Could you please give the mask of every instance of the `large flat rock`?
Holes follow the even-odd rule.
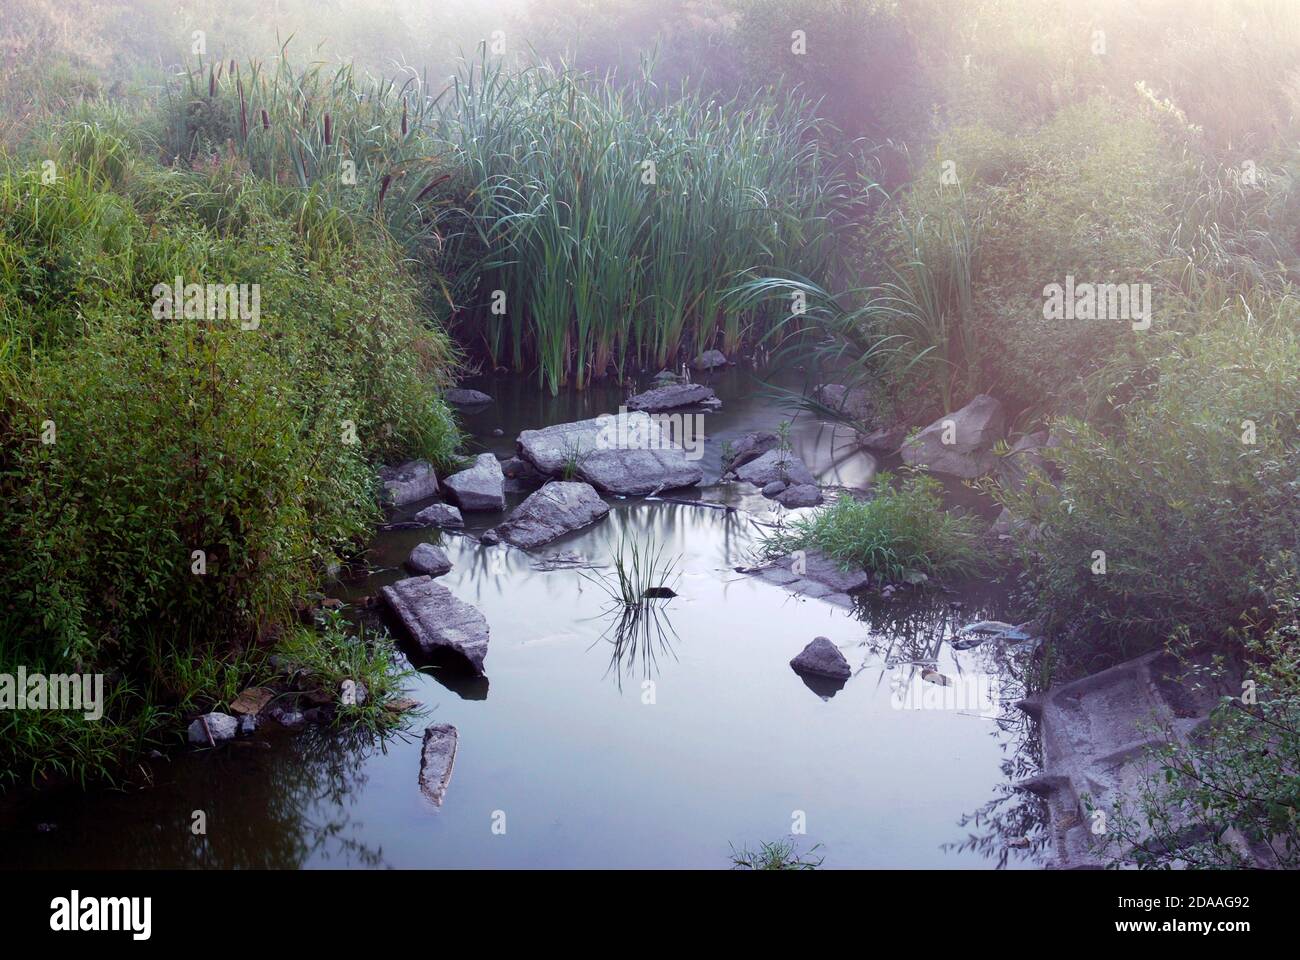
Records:
[[[696,485],[703,476],[698,463],[687,459],[684,453],[647,413],[631,412],[524,431],[518,437],[519,453],[544,475],[560,478],[570,466],[574,478],[587,482],[598,490],[617,495],[642,496],[656,491]]]
[[[399,581],[382,589],[383,595],[423,652],[429,654],[444,650],[451,650],[463,656],[478,673],[482,675],[484,661],[488,650],[489,626],[479,610],[455,597],[446,587],[436,583],[430,576],[418,576]]]
[[[734,470],[737,479],[751,483],[760,488],[779,480],[791,486],[816,484],[815,478],[804,462],[794,453],[777,449],[771,449]]]
[[[581,482],[553,481],[527,497],[512,513],[507,521],[490,531],[489,541],[502,540],[524,549],[533,549],[604,518],[610,509],[591,485]]]
[[[843,607],[853,607],[851,594],[868,586],[871,577],[863,570],[843,570],[837,563],[818,551],[802,551],[759,566],[738,568],[740,572],[754,576],[802,596],[819,599]]]
[[[384,491],[383,497],[386,502],[394,506],[400,506],[436,495],[440,491],[434,469],[426,460],[408,461],[396,466],[388,466],[380,469],[379,476]]]
[[[959,410],[939,419],[902,444],[901,455],[906,464],[964,479],[974,479],[992,471],[998,462],[992,447],[1005,435],[1005,415],[999,402],[989,395],[981,394]]]
[[[446,477],[443,484],[447,497],[453,501],[464,511],[495,511],[504,509],[505,501],[504,495],[505,479],[500,463],[492,453],[482,453],[477,456],[470,467]]]
[[[1142,785],[1160,774],[1149,752],[1167,735],[1185,742],[1208,717],[1220,694],[1233,693],[1229,683],[1220,690],[1198,689],[1180,679],[1187,667],[1172,655],[1159,650],[1019,702],[1019,707],[1039,720],[1043,764],[1041,774],[1019,783],[1019,787],[1044,797],[1049,811],[1051,851],[1059,868],[1103,867],[1108,859],[1092,830],[1097,810],[1112,818],[1120,805],[1130,816],[1138,812]],[[1113,856],[1130,853],[1126,849],[1109,851]]]
[[[423,795],[436,805],[441,805],[452,773],[458,745],[458,732],[456,727],[450,724],[437,724],[429,727],[424,731],[419,776],[419,782]]]
[[[677,383],[656,387],[628,398],[627,409],[634,411],[659,412],[692,406],[707,401],[717,401],[714,390],[702,384],[684,383]]]

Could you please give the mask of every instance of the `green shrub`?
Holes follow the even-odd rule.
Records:
[[[1158,647],[1178,633],[1199,644],[1216,645],[1255,602],[1252,588],[1277,555],[1295,549],[1300,520],[1300,340],[1296,333],[1297,303],[1287,300],[1275,306],[1275,314],[1267,325],[1240,314],[1209,327],[1151,361],[1153,380],[1121,408],[1121,433],[1110,437],[1082,421],[1065,419],[1052,426],[1058,446],[1043,451],[1062,473],[1054,486],[1039,474],[1022,493],[1002,489],[996,494],[1025,525],[1021,546],[1039,611],[1068,673],[1086,672]],[[1105,575],[1093,573],[1095,551],[1105,552]]]
[[[904,582],[969,575],[979,570],[982,554],[978,545],[982,526],[977,519],[945,510],[939,482],[923,474],[909,474],[896,481],[889,473],[877,474],[871,498],[862,501],[845,495],[826,509],[794,521],[789,528],[765,539],[762,549],[767,556],[781,556],[800,549],[820,551],[844,567],[864,569],[883,581]]]

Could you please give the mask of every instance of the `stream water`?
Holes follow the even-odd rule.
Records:
[[[485,680],[471,681],[433,666],[418,674],[409,694],[429,711],[406,735],[385,739],[314,729],[295,734],[276,730],[216,750],[187,752],[150,764],[130,790],[62,791],[3,814],[0,863],[44,867],[727,867],[732,851],[789,836],[829,867],[971,867],[1037,864],[1019,840],[1032,818],[1006,784],[1024,773],[1032,730],[1010,709],[1001,719],[969,709],[897,709],[894,680],[932,669],[948,679],[1006,675],[993,649],[953,650],[947,640],[964,622],[1000,615],[1003,602],[996,588],[869,601],[853,613],[734,572],[753,557],[768,502],[724,484],[687,495],[743,507],[731,512],[678,503],[615,499],[607,520],[531,554],[448,534],[441,539],[455,567],[439,581],[483,612],[492,630]],[[545,569],[538,556],[564,551],[604,564],[626,534],[679,560],[678,595],[628,632],[600,589],[575,569]],[[476,448],[507,454],[519,430],[613,411],[620,401],[615,387],[550,398],[517,378],[473,382],[497,398],[492,406],[464,417]],[[731,370],[714,383],[725,405],[706,416],[705,485],[717,481],[721,443],[755,429],[773,429],[790,415],[743,371]],[[834,430],[803,415],[791,431],[792,445],[825,484],[868,486],[878,464]],[[426,723],[452,723],[459,729],[459,749],[445,802],[435,809],[417,789],[421,732]],[[330,588],[336,596],[354,601],[405,575],[399,565],[417,542],[439,538],[431,529],[378,533],[371,547],[369,576]],[[842,647],[856,673],[833,696],[808,686],[787,662],[818,634]],[[500,521],[501,515],[467,514],[470,535]],[[195,837],[190,828],[195,809],[207,813],[207,836]],[[1003,806],[967,826],[962,820],[992,801]]]

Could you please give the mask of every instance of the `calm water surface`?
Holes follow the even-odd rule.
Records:
[[[731,512],[681,504],[618,499],[606,521],[531,554],[448,535],[441,539],[455,567],[441,582],[484,613],[492,632],[484,682],[426,664],[409,693],[429,710],[406,737],[375,738],[307,730],[154,762],[150,787],[49,796],[4,813],[1,863],[77,867],[726,867],[732,849],[786,837],[801,818],[800,851],[819,845],[827,867],[971,867],[1035,865],[1033,855],[1005,844],[1033,826],[1028,801],[1005,786],[1026,771],[1030,730],[1010,712],[1006,721],[957,710],[898,710],[891,704],[891,680],[931,666],[949,678],[1002,671],[991,648],[954,652],[944,639],[965,622],[1001,612],[996,590],[929,596],[919,603],[876,600],[852,613],[737,574],[763,532],[765,502],[729,485],[697,494],[705,500],[759,507]],[[599,588],[574,569],[547,570],[539,556],[566,551],[605,565],[625,534],[679,560],[678,598],[659,606],[654,617],[628,629]],[[465,419],[478,447],[506,454],[519,430],[617,409],[616,389],[549,398],[518,380],[479,381],[499,402]],[[772,429],[790,414],[772,400],[756,397],[748,375],[733,370],[718,380],[724,408],[707,416],[706,484],[717,478],[721,442],[753,429]],[[799,418],[792,443],[824,483],[867,486],[877,463],[827,426]],[[421,730],[434,721],[459,729],[459,751],[443,807],[433,808],[417,789]],[[416,543],[439,534],[420,529],[379,534],[371,548],[371,575],[330,590],[352,602],[403,576],[398,566]],[[811,689],[787,664],[817,634],[842,647],[856,673],[838,692]],[[207,812],[208,836],[190,835],[191,811]],[[467,515],[473,533],[500,521],[501,516]],[[992,801],[1000,805],[969,826],[962,820]]]

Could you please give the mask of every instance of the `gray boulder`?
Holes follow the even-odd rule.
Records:
[[[455,388],[445,392],[444,399],[448,402],[458,406],[479,406],[491,403],[494,399],[489,395],[477,390],[465,388]]]
[[[448,724],[436,724],[425,729],[423,740],[419,776],[420,788],[425,797],[436,805],[441,804],[451,777],[458,744],[458,732],[455,726]]]
[[[891,454],[895,453],[906,438],[907,432],[906,428],[902,426],[877,429],[868,433],[858,433],[858,443],[865,449],[876,453]]]
[[[824,384],[813,389],[813,396],[818,402],[831,409],[855,418],[866,418],[871,409],[869,393],[861,387],[850,387],[840,384]]]
[[[714,401],[718,399],[712,389],[702,384],[678,383],[656,387],[630,397],[626,404],[628,410],[655,413]]]
[[[240,725],[236,718],[222,712],[211,712],[196,718],[187,728],[187,738],[190,743],[207,746],[231,740],[236,736]]]
[[[1035,471],[1050,476],[1049,463],[1043,456],[1041,451],[1049,445],[1049,435],[1045,430],[1019,437],[1006,455],[998,458],[996,469],[999,481],[1002,486],[1017,490],[1023,490],[1026,485],[1030,472]]]
[[[394,506],[400,506],[436,495],[439,491],[438,481],[433,468],[426,460],[408,461],[398,466],[383,467],[379,472],[379,477],[382,484],[384,501]]]
[[[504,509],[505,504],[504,489],[504,474],[495,456],[484,452],[476,457],[472,466],[445,478],[443,484],[447,494],[463,511],[491,511]]]
[[[761,492],[763,496],[770,498],[774,498],[779,494],[786,490],[789,485],[784,480],[773,480],[762,487]]]
[[[414,548],[406,562],[407,567],[419,574],[426,574],[432,577],[442,576],[452,569],[452,563],[442,548],[429,543],[421,543]]]
[[[501,461],[501,467],[506,480],[506,490],[516,492],[533,490],[544,484],[547,478],[540,473],[533,465],[523,458],[515,456]]]
[[[605,517],[609,511],[609,507],[588,483],[553,481],[529,496],[511,514],[507,521],[490,531],[495,535],[488,542],[504,541],[524,549],[533,549]]]
[[[479,610],[455,597],[448,589],[427,576],[417,576],[382,588],[382,594],[425,655],[448,649],[461,654],[479,674],[483,674],[483,665],[488,650],[489,626]]]
[[[730,472],[756,459],[760,456],[778,447],[780,440],[776,433],[769,431],[757,431],[746,434],[732,445],[729,458],[721,464],[723,473]]]
[[[419,511],[415,516],[414,520],[422,526],[432,526],[444,528],[458,528],[464,526],[464,521],[460,512],[456,507],[442,503],[436,503]]]
[[[776,501],[786,507],[791,509],[816,506],[822,502],[822,495],[820,490],[815,484],[795,484],[787,487],[773,496]]]
[[[836,645],[826,637],[819,636],[806,646],[803,651],[790,661],[790,665],[796,672],[840,680],[848,679],[851,675],[851,668],[847,660]]]
[[[725,367],[729,363],[726,357],[720,350],[712,349],[704,352],[695,358],[692,365],[695,370],[704,371]]]
[[[991,396],[981,394],[961,409],[940,419],[903,443],[901,451],[904,463],[964,479],[973,479],[993,471],[998,461],[991,448],[1005,434],[1005,417],[1000,403]]]
[[[691,486],[701,481],[702,473],[698,463],[688,460],[683,452],[647,413],[632,412],[524,431],[519,435],[518,446],[521,455],[547,476],[562,477],[570,466],[575,478],[591,484],[598,490],[616,495],[641,496],[655,491]]]
[[[815,479],[811,472],[801,459],[791,452],[772,449],[734,471],[737,479],[751,483],[761,488],[774,481],[782,481],[789,485],[808,484],[815,484]]]

